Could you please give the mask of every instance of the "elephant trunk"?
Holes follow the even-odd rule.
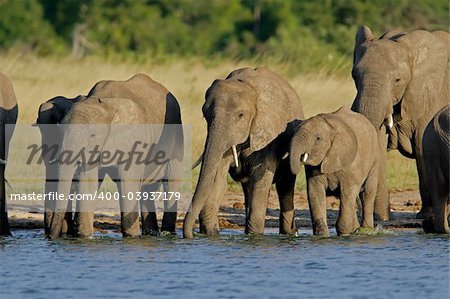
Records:
[[[47,195],[51,193],[52,192],[56,192],[57,190],[57,184],[55,181],[57,173],[57,164],[51,164],[47,163],[46,166],[46,179],[44,191]],[[50,232],[50,228],[51,220],[53,216],[54,207],[55,205],[54,201],[45,200],[45,208],[44,221],[45,233],[48,235]]]
[[[75,171],[77,170],[79,161],[75,161],[75,158],[84,152],[84,144],[79,143],[80,138],[73,138],[69,132],[64,140],[58,160],[59,167],[58,168],[58,175],[57,192],[58,196],[64,196],[63,200],[56,200],[54,206],[53,215],[50,224],[50,232],[48,237],[52,239],[59,238],[63,228],[64,220],[68,206],[71,187]],[[75,144],[77,148],[73,148]]]
[[[393,125],[393,120],[392,116],[393,110],[393,106],[391,100],[391,95],[387,93],[390,91],[387,87],[381,84],[376,84],[373,86],[364,86],[359,90],[355,99],[352,105],[352,110],[359,113],[363,115],[373,124],[378,132],[383,124],[390,129]]]
[[[57,200],[54,205],[53,217],[51,217],[49,238],[55,239],[60,237],[68,205],[70,190],[74,174],[77,168],[77,165],[61,165],[59,173],[59,180],[57,190],[57,194],[59,195],[63,194],[64,196],[63,200]]]
[[[199,179],[193,198],[191,205],[191,211],[186,214],[183,230],[183,234],[185,238],[193,238],[193,226],[195,221],[206,204],[211,194],[212,190],[214,190],[217,177],[226,175],[226,173],[218,173],[220,162],[223,158],[223,155],[227,149],[224,140],[223,135],[212,132],[209,132],[203,157],[203,161],[200,172]],[[215,217],[213,209],[205,209],[202,213],[202,221],[206,226],[213,221],[214,216]]]
[[[290,167],[293,174],[298,174],[300,171],[302,162],[306,162],[308,158],[308,154],[306,150],[306,139],[304,135],[302,134],[298,134],[296,135],[295,135],[291,142],[289,158],[290,160]]]

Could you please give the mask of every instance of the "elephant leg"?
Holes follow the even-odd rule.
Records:
[[[246,234],[263,234],[265,226],[265,218],[266,216],[268,199],[270,187],[272,183],[274,174],[271,172],[266,170],[262,176],[256,182],[254,177],[250,177],[250,182],[248,183],[249,189],[249,196],[248,201],[249,209],[249,213],[245,231]]]
[[[378,174],[372,171],[369,175],[364,185],[364,190],[362,193],[362,219],[361,224],[362,222],[362,227],[366,227],[373,228],[374,226],[374,204],[376,195]]]
[[[178,202],[173,192],[182,192],[182,171],[183,171],[181,163],[176,160],[172,160],[166,170],[166,179],[163,183],[164,191],[166,195],[166,200],[164,200],[164,213],[162,221],[162,226],[161,231],[168,232],[173,235],[176,235],[177,207]]]
[[[141,183],[135,179],[126,180],[128,179],[122,177],[121,183],[121,187],[122,193],[125,197],[120,201],[121,213],[121,229],[123,237],[135,237],[139,236],[140,231],[139,222],[139,205],[136,199],[136,194],[141,188]]]
[[[449,197],[441,194],[440,196],[434,197],[433,198],[434,223],[434,232],[437,233],[442,233],[449,234],[450,232],[448,223],[449,205],[448,203]]]
[[[155,236],[159,235],[159,229],[156,212],[156,208],[154,200],[146,199],[148,200],[141,200],[141,213],[142,231],[142,235],[151,235]],[[145,193],[151,194],[151,192],[155,192],[159,190],[160,186],[159,182],[151,184],[142,186],[142,191]],[[152,196],[148,196],[149,198]]]
[[[250,188],[248,184],[246,183],[242,183],[241,185],[243,190],[244,196],[245,217],[245,223],[247,224],[249,217],[249,204],[250,192]]]
[[[279,228],[279,234],[287,234],[294,235],[298,232],[296,231],[294,217],[295,219],[294,196],[294,191],[296,176],[291,174],[286,174],[280,181],[276,183],[276,188],[279,199],[280,205]]]
[[[428,181],[430,182],[429,187],[430,192],[432,200],[433,210],[433,216],[428,216],[428,219],[434,219],[432,227],[433,232],[438,233],[450,233],[448,222],[449,209],[450,199],[450,194],[448,184],[448,169],[439,164],[440,161],[433,162],[429,170],[431,170],[427,174],[430,176]]]
[[[378,180],[377,191],[375,199],[374,211],[374,215],[377,220],[388,221],[390,217],[390,202],[388,190],[387,185],[387,162],[386,151],[387,147],[386,134],[386,130],[383,125],[379,132],[378,137],[380,154],[379,165]]]
[[[308,200],[311,217],[312,226],[313,230],[313,234],[316,235],[328,237],[329,235],[329,231],[327,223],[327,214],[326,191],[326,186],[322,183],[318,177],[307,178],[307,188]]]
[[[416,216],[417,219],[425,219],[432,216],[433,212],[432,202],[427,182],[425,166],[425,162],[421,153],[418,153],[416,160],[416,164],[418,173],[419,181],[419,187],[422,205],[421,209]]]
[[[336,224],[336,230],[338,235],[349,235],[355,231],[355,220],[356,210],[355,212],[356,204],[356,199],[359,192],[359,188],[352,186],[341,185],[340,207],[338,216]]]
[[[97,189],[98,183],[98,171],[97,167],[88,166],[84,166],[82,171],[80,171],[79,176],[78,194],[83,197],[82,200],[77,201],[77,217],[76,221],[77,234],[79,237],[86,238],[92,237],[94,233],[94,220],[95,204],[95,200],[89,200],[93,196]],[[66,212],[66,218],[69,213]]]

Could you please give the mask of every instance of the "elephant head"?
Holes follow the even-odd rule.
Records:
[[[302,164],[313,166],[320,166],[321,173],[333,173],[348,168],[355,159],[357,151],[357,140],[356,136],[348,124],[344,121],[343,116],[339,115],[339,111],[334,114],[320,114],[305,121],[299,124],[291,141],[289,156],[291,169],[294,174],[298,174]],[[343,109],[348,110],[348,108],[340,108]],[[347,146],[350,144],[355,146]]]
[[[85,96],[80,95],[72,99],[61,96],[54,97],[46,102],[41,104],[38,111],[38,116],[36,122],[33,126],[38,126],[41,132],[41,137],[42,145],[51,145],[57,143],[59,144],[62,140],[61,130],[56,126],[51,126],[54,125],[61,124],[62,121],[67,114],[75,103],[86,98]],[[44,162],[46,167],[51,168],[50,160],[56,157],[44,157]]]
[[[409,33],[395,32],[389,32],[378,38],[374,38],[370,28],[363,26],[356,32],[352,75],[357,89],[357,94],[351,109],[360,113],[368,118],[378,131],[383,123],[389,128],[393,127],[394,123],[401,121],[406,122],[414,122],[427,112],[430,106],[427,101],[433,101],[433,95],[437,96],[441,91],[445,80],[443,74],[448,72],[448,53],[447,46],[439,36],[438,32],[433,33],[420,30]],[[411,150],[401,133],[392,137],[400,142],[405,141],[406,152]]]
[[[226,177],[230,166],[239,168],[241,159],[263,149],[281,133],[285,130],[288,122],[296,118],[300,113],[303,117],[301,104],[296,93],[289,84],[269,70],[264,68],[245,68],[234,71],[224,80],[215,80],[206,92],[205,101],[202,110],[207,123],[207,133],[200,175],[191,206],[191,212],[187,213],[184,225],[184,236],[191,239],[194,222],[201,212],[201,219],[206,228],[207,234],[215,231],[208,227],[216,215],[213,209],[205,208],[211,201],[220,200],[216,198],[212,198],[215,190],[219,189],[219,184],[226,184]],[[293,101],[297,106],[292,107]]]

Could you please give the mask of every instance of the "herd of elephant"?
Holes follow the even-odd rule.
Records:
[[[241,183],[245,199],[245,234],[263,234],[270,187],[274,183],[280,202],[279,233],[296,235],[294,197],[296,176],[304,165],[309,206],[314,235],[329,236],[326,195],[335,195],[341,199],[336,226],[337,235],[349,235],[361,227],[373,228],[375,220],[389,220],[390,210],[386,175],[386,150],[398,150],[402,155],[416,160],[422,208],[417,217],[422,219],[425,232],[449,233],[448,221],[450,202],[449,190],[450,106],[449,56],[450,35],[442,31],[387,32],[376,39],[368,27],[363,26],[356,32],[352,74],[358,94],[350,107],[343,107],[333,113],[324,113],[305,119],[299,96],[287,81],[267,68],[244,68],[233,71],[224,79],[215,79],[206,92],[202,111],[207,123],[207,134],[203,153],[193,167],[202,165],[190,208],[184,219],[183,236],[192,239],[195,221],[199,219],[199,233],[213,236],[219,233],[218,211],[227,186],[227,175]],[[99,81],[87,95],[69,99],[59,95],[40,105],[36,125],[53,124],[182,124],[181,109],[176,99],[167,89],[144,74],[138,74],[126,81]],[[160,188],[148,183],[148,172],[143,165],[138,171],[140,180],[129,180],[129,171],[120,165],[103,166],[96,164],[69,166],[58,166],[44,159],[47,178],[56,172],[59,182],[46,181],[45,192],[53,190],[65,195],[71,192],[72,180],[76,174],[80,183],[77,192],[92,192],[98,188],[97,183],[82,183],[101,181],[107,174],[113,179],[121,193]],[[0,165],[0,235],[9,234],[5,189],[5,170],[10,134],[6,136],[5,124],[16,124],[18,108],[12,85],[6,76],[0,74],[1,134]],[[45,232],[50,239],[72,234],[82,237],[93,236],[94,212],[65,213],[67,202],[61,201],[45,208]],[[140,206],[140,213],[123,208],[121,202],[121,229],[124,237],[167,232],[175,235],[177,213],[174,207],[166,207],[160,228],[155,213],[150,207]],[[92,144],[102,144],[102,150],[117,149],[118,145],[111,132],[94,131],[88,133],[66,127],[56,131],[41,130],[43,144],[51,136],[61,138],[62,150],[86,147]],[[183,159],[183,133],[182,129],[170,138],[175,139],[169,155],[175,162]],[[170,182],[171,171],[163,171],[162,182]],[[153,136],[153,142],[160,142],[161,136]]]

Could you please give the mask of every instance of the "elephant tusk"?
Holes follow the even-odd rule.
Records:
[[[287,152],[283,155],[282,160],[284,160],[289,156],[289,152]]]
[[[198,159],[194,162],[191,168],[191,170],[193,170],[202,162],[204,153],[202,153]]]
[[[236,147],[237,146],[233,145],[232,148],[233,155],[235,164],[235,167],[239,167],[238,158]]]
[[[6,165],[7,163],[7,161],[3,159],[0,158],[0,164]]]
[[[392,129],[394,122],[393,124],[393,119],[392,114],[389,114],[387,118],[387,125],[389,129]]]
[[[306,153],[303,155],[302,162],[305,163],[307,161],[308,157],[308,153]]]

